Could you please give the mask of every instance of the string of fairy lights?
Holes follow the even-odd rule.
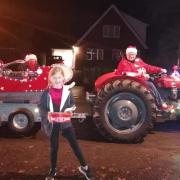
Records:
[[[29,76],[22,76],[22,79],[19,79],[6,76],[1,76],[0,79],[0,92],[24,92],[41,91],[45,89],[47,87],[48,83],[47,79],[49,70],[50,70],[50,66],[40,66],[34,73],[36,74],[35,77],[30,78]]]

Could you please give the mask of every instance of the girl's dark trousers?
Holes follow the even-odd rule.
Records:
[[[54,171],[55,171],[57,163],[57,159],[59,143],[59,133],[62,132],[62,134],[68,141],[74,153],[79,161],[80,165],[82,166],[86,166],[86,164],[83,156],[77,141],[75,133],[72,127],[68,127],[63,129],[61,129],[61,124],[57,123],[56,122],[53,126],[52,133],[50,139],[51,150],[50,154],[51,160],[51,170]]]

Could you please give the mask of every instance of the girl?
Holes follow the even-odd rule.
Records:
[[[56,164],[57,166],[57,157],[59,141],[59,133],[63,133],[62,134],[68,141],[74,153],[79,161],[80,165],[79,170],[86,178],[88,180],[94,179],[93,178],[90,169],[87,165],[85,161],[77,141],[76,138],[72,125],[71,121],[58,122],[56,121],[51,121],[50,116],[48,119],[48,114],[50,114],[49,112],[71,112],[76,109],[75,108],[73,97],[67,85],[63,84],[68,81],[72,78],[72,73],[70,73],[69,69],[62,65],[61,65],[53,67],[50,71],[48,78],[49,84],[49,88],[43,92],[40,102],[40,111],[42,119],[42,129],[50,138],[50,152],[51,168],[46,180],[50,179],[53,180],[57,173]]]

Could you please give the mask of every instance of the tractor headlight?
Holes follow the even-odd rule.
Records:
[[[35,108],[34,111],[35,113],[39,113],[39,109],[37,108]]]
[[[179,105],[175,108],[179,110],[180,110],[180,104],[178,104]]]

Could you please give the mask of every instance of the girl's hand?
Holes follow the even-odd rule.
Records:
[[[70,111],[71,112],[75,110],[76,108],[76,106],[71,106],[73,107],[67,108],[63,111],[65,112],[69,112]]]
[[[51,112],[48,112],[48,120],[51,124],[52,123],[49,113]]]
[[[70,114],[72,117],[73,112],[71,111],[65,111],[65,112]]]

